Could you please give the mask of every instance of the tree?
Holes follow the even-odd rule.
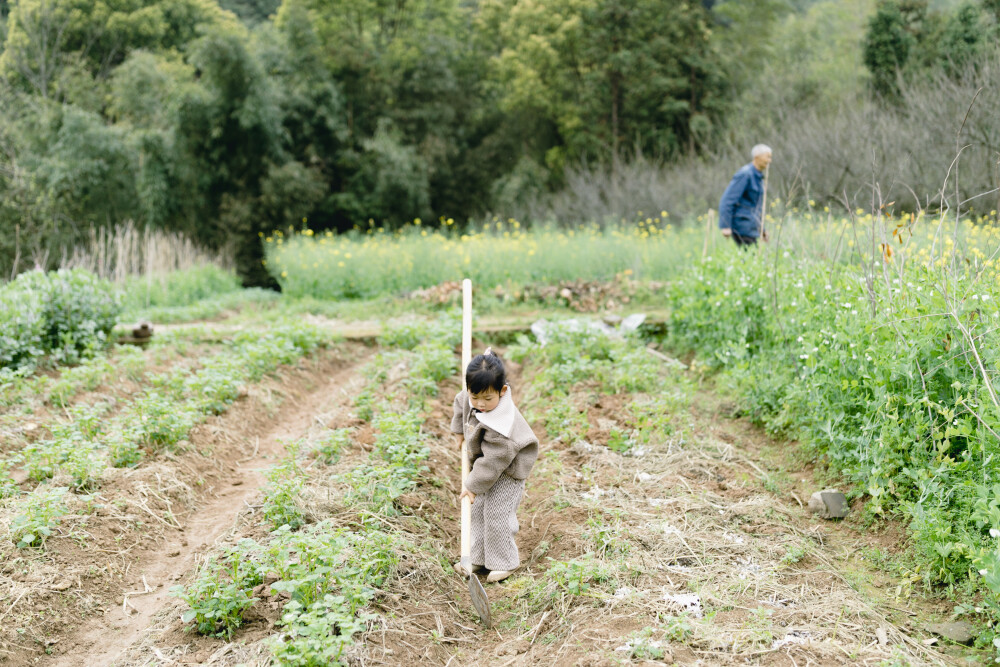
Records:
[[[19,78],[44,98],[49,97],[52,83],[68,60],[76,60],[94,79],[103,79],[135,49],[179,50],[210,27],[224,25],[229,19],[212,0],[19,0],[13,7],[9,20],[5,49],[0,61],[0,73]]]
[[[191,45],[189,62],[194,66],[199,86],[186,89],[179,103],[176,134],[178,179],[180,191],[197,198],[198,204],[194,217],[178,222],[184,232],[217,248],[229,242],[235,245],[239,272],[247,284],[266,284],[270,279],[259,263],[263,255],[257,234],[267,222],[251,216],[248,225],[232,226],[243,219],[225,215],[225,211],[241,208],[240,201],[255,202],[261,191],[261,183],[273,165],[282,163],[281,141],[282,135],[280,107],[276,99],[273,85],[248,47],[245,29],[232,27],[214,30]]]
[[[503,89],[501,105],[508,112],[543,121],[556,130],[556,138],[544,147],[544,162],[558,174],[568,162],[584,159],[611,160],[622,148],[635,146],[651,154],[669,155],[692,147],[692,140],[721,110],[719,59],[710,42],[709,15],[700,3],[667,3],[656,0],[495,0],[483,4],[482,28],[498,32],[500,45],[494,59],[498,80]]]
[[[995,36],[991,39],[987,25],[987,18],[981,5],[967,2],[957,8],[946,20],[939,43],[938,65],[946,72],[953,75],[961,71],[980,54],[988,41],[992,42]]]
[[[864,62],[871,76],[871,85],[874,92],[886,99],[894,99],[899,95],[898,81],[901,71],[906,64],[916,43],[914,36],[907,29],[907,22],[903,15],[901,5],[895,0],[880,0],[872,17],[869,22],[863,45],[863,56]]]

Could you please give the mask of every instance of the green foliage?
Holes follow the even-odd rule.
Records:
[[[883,96],[891,98],[899,94],[898,82],[902,69],[907,64],[911,50],[916,46],[916,40],[907,27],[900,4],[897,0],[880,0],[875,13],[870,20],[865,34],[864,51],[864,62],[872,77],[871,84],[874,91]]]
[[[192,622],[199,634],[231,638],[234,631],[242,625],[244,612],[252,605],[256,598],[252,597],[252,589],[264,581],[259,545],[249,539],[243,539],[235,546],[228,549],[218,559],[210,558],[200,567],[195,581],[187,586],[176,586],[171,589],[172,593],[188,604],[190,608],[181,616],[184,623]]]
[[[312,448],[318,459],[328,465],[335,463],[339,460],[341,453],[351,444],[351,437],[353,430],[349,428],[339,428],[326,433],[313,443]]]
[[[396,514],[395,500],[415,487],[417,476],[427,468],[421,464],[429,455],[429,448],[423,442],[420,427],[423,420],[416,410],[405,413],[384,412],[374,417],[373,425],[377,431],[372,463],[360,465],[337,479],[346,485],[345,501],[377,513],[392,515]]]
[[[164,447],[169,448],[185,438],[196,422],[197,416],[193,411],[177,405],[175,399],[168,395],[164,395],[155,390],[152,390],[132,402],[131,411],[135,418],[130,432],[135,440],[155,450]]]
[[[304,524],[305,516],[299,500],[303,486],[302,472],[296,460],[298,447],[292,446],[286,459],[265,473],[268,483],[265,489],[262,516],[276,528],[287,525],[291,530],[296,530]]]
[[[589,421],[586,414],[575,405],[570,396],[561,390],[555,390],[547,396],[545,411],[541,420],[550,439],[556,442],[563,442],[570,445],[586,436],[589,426]]]
[[[708,140],[722,97],[718,55],[710,43],[710,16],[701,3],[674,4],[642,0],[615,2],[595,0],[522,3],[499,0],[484,4],[479,19],[490,40],[502,47],[492,59],[502,85],[500,101],[502,110],[555,129],[554,138],[532,137],[537,143],[532,157],[558,174],[567,165],[581,158],[604,158],[633,147],[653,153],[675,153],[691,145],[696,136]]]
[[[724,370],[747,413],[765,427],[798,440],[857,485],[871,516],[895,515],[908,523],[924,582],[982,586],[994,575],[990,553],[996,548],[992,530],[1000,536],[994,489],[998,475],[994,434],[1000,417],[982,393],[988,391],[976,365],[967,361],[981,354],[985,364],[994,364],[996,294],[978,283],[975,271],[958,268],[947,275],[951,288],[966,299],[948,297],[934,286],[943,275],[917,262],[908,263],[887,279],[865,280],[866,263],[832,273],[828,265],[785,258],[790,264],[778,274],[757,255],[741,257],[721,255],[699,264],[687,275],[672,282],[667,295],[673,307],[668,342],[673,350],[697,352],[700,362]],[[935,314],[953,310],[975,338],[964,335],[954,319]],[[790,551],[789,563],[800,556]]]
[[[445,347],[454,348],[460,343],[461,331],[461,319],[456,316],[442,316],[435,320],[429,321],[411,319],[407,320],[390,322],[384,326],[378,340],[381,345],[409,350],[413,350],[421,344],[438,345]]]
[[[44,548],[46,542],[68,511],[64,499],[68,490],[67,487],[50,488],[40,487],[29,495],[21,513],[15,516],[11,522],[8,530],[11,540],[20,548]]]
[[[656,629],[650,627],[646,627],[633,633],[626,644],[630,647],[630,657],[639,660],[659,660],[663,658],[665,654],[663,649],[664,643],[662,639],[658,640],[652,638],[654,634],[662,635],[662,631],[658,633]]]
[[[880,0],[869,23],[864,42],[864,62],[870,73],[872,89],[884,98],[894,101],[899,101],[899,84],[901,80],[940,73],[953,79],[962,78],[971,64],[980,64],[988,46],[993,44],[998,33],[998,20],[988,3],[967,1],[950,10],[937,12],[929,10],[927,0]]]
[[[239,281],[235,274],[213,265],[210,264],[179,271],[175,271],[159,276],[135,277],[127,280],[123,288],[125,308],[131,310],[154,307],[172,307],[191,306],[203,300],[235,292],[240,289]]]
[[[45,323],[42,312],[41,294],[25,290],[15,290],[3,286],[0,290],[0,369],[15,369],[32,366],[37,359],[44,353],[43,333],[45,329]]]
[[[285,607],[281,622],[286,631],[271,641],[272,654],[283,664],[315,667],[338,664],[344,649],[352,644],[354,635],[363,631],[375,615],[364,611],[374,593],[394,571],[398,561],[397,551],[401,545],[390,535],[377,530],[353,533],[322,523],[293,534],[286,526],[278,530],[268,549],[269,566],[281,579],[271,586],[274,591],[290,593],[292,599]]]
[[[369,621],[378,617],[374,614],[365,613],[358,616],[347,607],[344,595],[325,594],[323,598],[307,606],[294,600],[286,605],[280,622],[287,628],[286,632],[271,641],[272,653],[278,664],[294,667],[331,667],[347,664],[341,660],[346,648],[354,644],[353,636],[364,631]]]
[[[14,281],[0,287],[0,305],[4,306],[0,319],[0,366],[17,368],[33,363],[43,354],[48,353],[58,362],[73,363],[93,355],[104,346],[121,309],[119,296],[109,283],[86,271],[77,269],[48,272],[34,271],[22,274]]]
[[[144,455],[136,440],[126,437],[119,437],[111,440],[108,446],[108,460],[112,467],[119,468],[134,467],[143,459]]]
[[[568,561],[556,561],[550,558],[551,563],[545,573],[545,577],[557,585],[557,590],[575,596],[586,595],[593,584],[603,584],[613,580],[613,573],[602,563],[594,558],[594,554],[587,554],[582,557]]]
[[[236,311],[251,308],[259,308],[276,302],[281,299],[280,293],[268,289],[256,288],[248,288],[237,291],[224,293],[206,298],[188,305],[170,306],[137,307],[125,312],[122,319],[133,321],[146,320],[164,324],[213,319],[228,311]]]
[[[603,517],[597,514],[593,514],[587,521],[587,528],[583,535],[593,547],[593,551],[598,558],[605,559],[626,556],[630,550],[627,531],[620,521],[620,517],[614,517],[612,521],[607,521],[608,517]]]

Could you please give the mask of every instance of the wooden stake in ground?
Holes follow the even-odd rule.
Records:
[[[769,165],[765,168],[762,200],[762,204],[760,226],[760,234],[763,241],[765,229],[766,215],[767,192],[769,169]]]
[[[473,572],[471,557],[471,503],[468,497],[463,497],[461,503],[461,545],[460,564],[469,575],[469,589],[473,604],[487,629],[491,627],[490,605],[485,591],[477,576]],[[463,321],[462,344],[462,362],[461,371],[463,390],[467,388],[465,378],[465,373],[471,360],[472,316],[472,281],[466,278],[463,282]],[[461,479],[463,489],[470,470],[468,443],[463,439],[461,458]]]
[[[703,252],[703,259],[707,256],[713,227],[714,227],[715,217],[715,210],[709,209],[706,216],[706,225]]]

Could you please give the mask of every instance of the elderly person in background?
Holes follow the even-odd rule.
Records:
[[[771,148],[761,143],[752,148],[751,155],[752,161],[737,171],[721,197],[719,208],[719,226],[724,236],[733,238],[738,246],[756,245],[759,236],[765,241],[769,239],[766,230],[761,234],[762,204],[764,189],[764,173],[773,158]]]

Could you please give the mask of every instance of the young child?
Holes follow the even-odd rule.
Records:
[[[507,578],[520,564],[518,551],[514,538],[519,529],[516,513],[524,492],[525,481],[538,455],[538,439],[514,404],[501,359],[488,347],[484,354],[474,357],[466,370],[466,389],[459,393],[454,400],[451,430],[458,435],[458,446],[467,441],[471,468],[464,485],[459,500],[468,496],[472,502],[472,524],[471,563],[475,571],[489,570],[487,582],[497,582]],[[459,562],[453,566],[460,574],[469,575]]]

